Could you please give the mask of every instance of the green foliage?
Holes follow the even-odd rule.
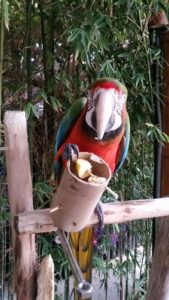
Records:
[[[7,0],[2,0],[1,3],[2,13],[3,11],[4,17],[4,22],[7,29],[9,29],[9,13],[8,9],[9,5]]]
[[[6,197],[0,195],[0,208],[1,206],[0,213],[0,221],[1,225],[6,223],[7,222],[11,221],[10,220],[10,213],[8,207],[8,201]]]
[[[53,190],[52,186],[49,185],[48,182],[42,181],[38,182],[35,182],[35,185],[33,190],[34,194],[34,198],[36,201],[36,205],[40,208],[44,208],[45,206],[49,206],[52,198],[53,196]]]
[[[91,62],[95,59],[96,53],[102,56],[106,49],[108,52],[110,45],[110,41],[108,40],[108,36],[107,32],[111,31],[111,23],[109,17],[100,12],[95,15],[89,15],[88,17],[83,23],[79,20],[80,21],[77,28],[74,28],[74,26],[68,30],[68,35],[67,42],[73,45],[73,47],[75,50],[75,58],[76,60],[79,56],[81,61],[81,62],[86,64],[86,66],[91,67]]]
[[[168,144],[169,140],[169,136],[165,133],[160,130],[157,126],[149,123],[145,123],[149,129],[147,133],[147,136],[151,136],[153,141],[154,139],[154,138],[159,142],[157,143],[161,143],[164,144],[162,143],[167,142]]]
[[[26,116],[28,120],[30,116],[34,116],[38,118],[39,118],[38,112],[36,106],[34,105],[30,102],[29,101],[26,105],[25,103],[24,111],[25,109]]]
[[[111,187],[119,194],[119,200],[148,198],[152,197],[153,183],[153,141],[155,137],[158,142],[164,143],[169,141],[169,137],[159,129],[158,124],[153,124],[154,110],[153,98],[155,93],[151,77],[151,63],[156,59],[162,64],[160,48],[150,50],[148,28],[148,22],[152,11],[164,10],[168,15],[169,9],[167,1],[145,0],[104,0],[100,1],[92,0],[76,1],[70,0],[26,1],[14,1],[1,0],[1,14],[3,5],[3,22],[9,31],[5,38],[4,45],[3,69],[1,73],[1,82],[3,77],[3,97],[2,114],[7,109],[25,109],[27,117],[32,128],[32,132],[29,131],[29,140],[32,145],[31,157],[35,207],[43,208],[48,207],[53,194],[53,186],[50,181],[53,168],[53,154],[54,134],[64,113],[74,100],[84,95],[90,83],[98,77],[105,76],[117,78],[125,84],[129,92],[127,106],[131,123],[131,141],[128,157],[122,170],[111,180]],[[108,274],[113,270],[116,277],[119,290],[121,290],[120,279],[125,275],[126,281],[132,276],[134,282],[132,292],[127,294],[125,299],[134,299],[137,295],[141,300],[146,286],[147,277],[137,278],[135,273],[137,268],[142,272],[148,273],[151,254],[151,236],[152,224],[148,221],[140,221],[127,224],[125,231],[122,225],[106,226],[104,236],[101,244],[95,251],[93,266],[105,277],[102,283],[106,287]],[[53,236],[45,234],[37,237],[39,256],[51,253],[55,261],[55,268],[61,277],[66,278],[70,276],[70,267],[59,244],[53,246]],[[8,221],[6,195],[2,194],[0,198],[1,209],[0,213],[1,223]],[[43,117],[39,115],[37,107],[38,103],[43,103]],[[113,201],[109,194],[105,193],[104,198],[105,202]],[[142,255],[138,252],[141,245],[143,249]],[[143,267],[142,262],[143,255],[146,259]]]

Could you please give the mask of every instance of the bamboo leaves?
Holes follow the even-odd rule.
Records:
[[[27,119],[28,119],[33,116],[37,117],[38,118],[39,118],[38,111],[36,106],[30,102],[28,102],[24,107],[24,108],[26,115]]]
[[[159,127],[150,123],[145,123],[145,124],[148,128],[149,129],[147,133],[147,136],[151,136],[157,140],[159,144],[160,143],[163,144],[164,142],[169,143],[169,135],[168,135],[164,132],[161,131]]]
[[[105,15],[100,12],[96,16],[92,16],[88,19],[81,25],[78,27],[74,27],[76,28],[70,27],[68,30],[68,35],[67,42],[72,45],[75,50],[75,54],[76,58],[80,57],[81,61],[86,61],[89,66],[90,66],[92,59],[93,61],[99,52],[102,56],[104,53],[106,49],[107,51],[110,44],[110,43],[107,38],[107,33],[106,35],[107,30],[111,31],[111,23],[109,17]]]
[[[7,29],[9,29],[9,5],[7,0],[1,0],[1,14],[3,14],[4,19],[4,23]]]
[[[166,1],[112,0],[85,0],[81,1],[59,0],[36,1],[0,0],[1,6],[1,24],[0,71],[0,99],[2,99],[2,72],[3,73],[3,105],[10,109],[25,109],[29,123],[33,128],[32,142],[34,179],[35,183],[35,198],[38,205],[46,205],[50,192],[46,189],[48,182],[37,187],[36,183],[50,178],[51,172],[49,164],[53,165],[51,150],[54,133],[65,110],[70,106],[75,99],[84,95],[90,82],[99,76],[108,76],[116,78],[124,82],[128,89],[129,95],[127,104],[131,122],[132,134],[129,155],[123,170],[113,178],[112,188],[118,191],[121,199],[147,197],[152,194],[153,154],[153,141],[154,137],[163,143],[169,141],[169,137],[159,130],[158,126],[151,124],[154,108],[151,98],[155,94],[150,77],[150,63],[155,59],[160,59],[161,54],[160,50],[150,49],[148,39],[147,20],[154,1],[154,6],[162,2],[166,8]],[[120,243],[125,243],[118,248],[119,242],[117,238],[121,230],[118,226],[114,228],[112,243],[105,236],[97,252],[96,248],[97,257],[94,261],[95,267],[105,274],[112,268],[111,252],[116,256],[118,250],[121,256],[128,251],[127,259],[137,266],[137,238],[142,245],[144,240],[151,244],[150,238],[143,231],[146,225],[133,224],[126,236],[121,238]],[[124,261],[116,265],[116,270],[123,275],[131,276],[131,266]],[[56,268],[61,272],[65,263],[62,256],[62,262],[56,262]],[[3,53],[4,41],[5,43],[5,72],[2,71]],[[9,28],[9,32],[6,36],[5,42],[3,37],[5,28]],[[136,255],[130,255],[133,247]],[[128,246],[131,240],[136,240],[133,244]],[[12,12],[9,19],[9,10],[11,6]],[[102,260],[106,253],[108,260]],[[55,250],[57,259],[59,252]],[[110,200],[106,194],[106,201]],[[39,113],[39,107],[41,111],[41,117]],[[51,246],[47,250],[51,251]],[[132,270],[134,279],[135,274]]]
[[[101,74],[105,77],[115,77],[115,73],[116,73],[115,69],[114,69],[112,64],[112,60],[106,60],[102,65],[101,63],[101,68],[100,70]]]

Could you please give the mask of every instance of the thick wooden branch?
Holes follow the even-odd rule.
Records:
[[[30,171],[29,154],[27,135],[27,127],[25,113],[17,111],[7,111],[4,118],[5,137],[7,165],[7,176],[8,188],[9,202],[12,224],[12,238],[15,269],[15,289],[17,297],[17,300],[34,300],[36,293],[36,286],[35,282],[36,274],[36,257],[35,236],[27,232],[22,235],[18,235],[14,229],[14,216],[24,211],[29,211],[33,209],[32,186],[32,180]]]
[[[106,224],[120,223],[134,220],[150,218],[166,216],[169,215],[169,197],[153,199],[134,200],[122,202],[117,202],[109,204],[103,204],[103,209],[105,221],[105,225]],[[48,232],[56,231],[58,228],[54,227],[50,216],[50,209],[44,209],[42,210],[36,210],[22,213],[17,215],[15,219],[15,227],[17,231],[21,234],[27,232],[37,233]],[[93,214],[90,221],[88,225],[93,225],[97,223],[97,216]]]

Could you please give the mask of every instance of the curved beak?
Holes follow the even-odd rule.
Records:
[[[99,95],[98,102],[97,102],[95,110],[96,114],[96,124],[97,138],[100,140],[102,140],[105,132],[107,128],[108,124],[114,108],[115,107],[115,103],[113,97],[111,93],[107,91],[101,91]]]

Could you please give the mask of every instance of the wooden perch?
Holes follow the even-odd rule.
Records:
[[[0,151],[7,151],[7,147],[0,147]]]
[[[169,196],[164,198],[152,199],[134,200],[122,202],[117,202],[109,204],[103,204],[103,213],[104,211],[105,224],[121,223],[134,220],[150,218],[166,216],[169,215]],[[21,234],[27,232],[35,233],[50,232],[58,230],[54,227],[52,221],[50,217],[50,209],[44,209],[42,210],[36,210],[22,213],[18,214],[15,218],[15,227],[17,232]],[[97,223],[97,215],[93,214],[90,221],[88,225],[93,225]]]

